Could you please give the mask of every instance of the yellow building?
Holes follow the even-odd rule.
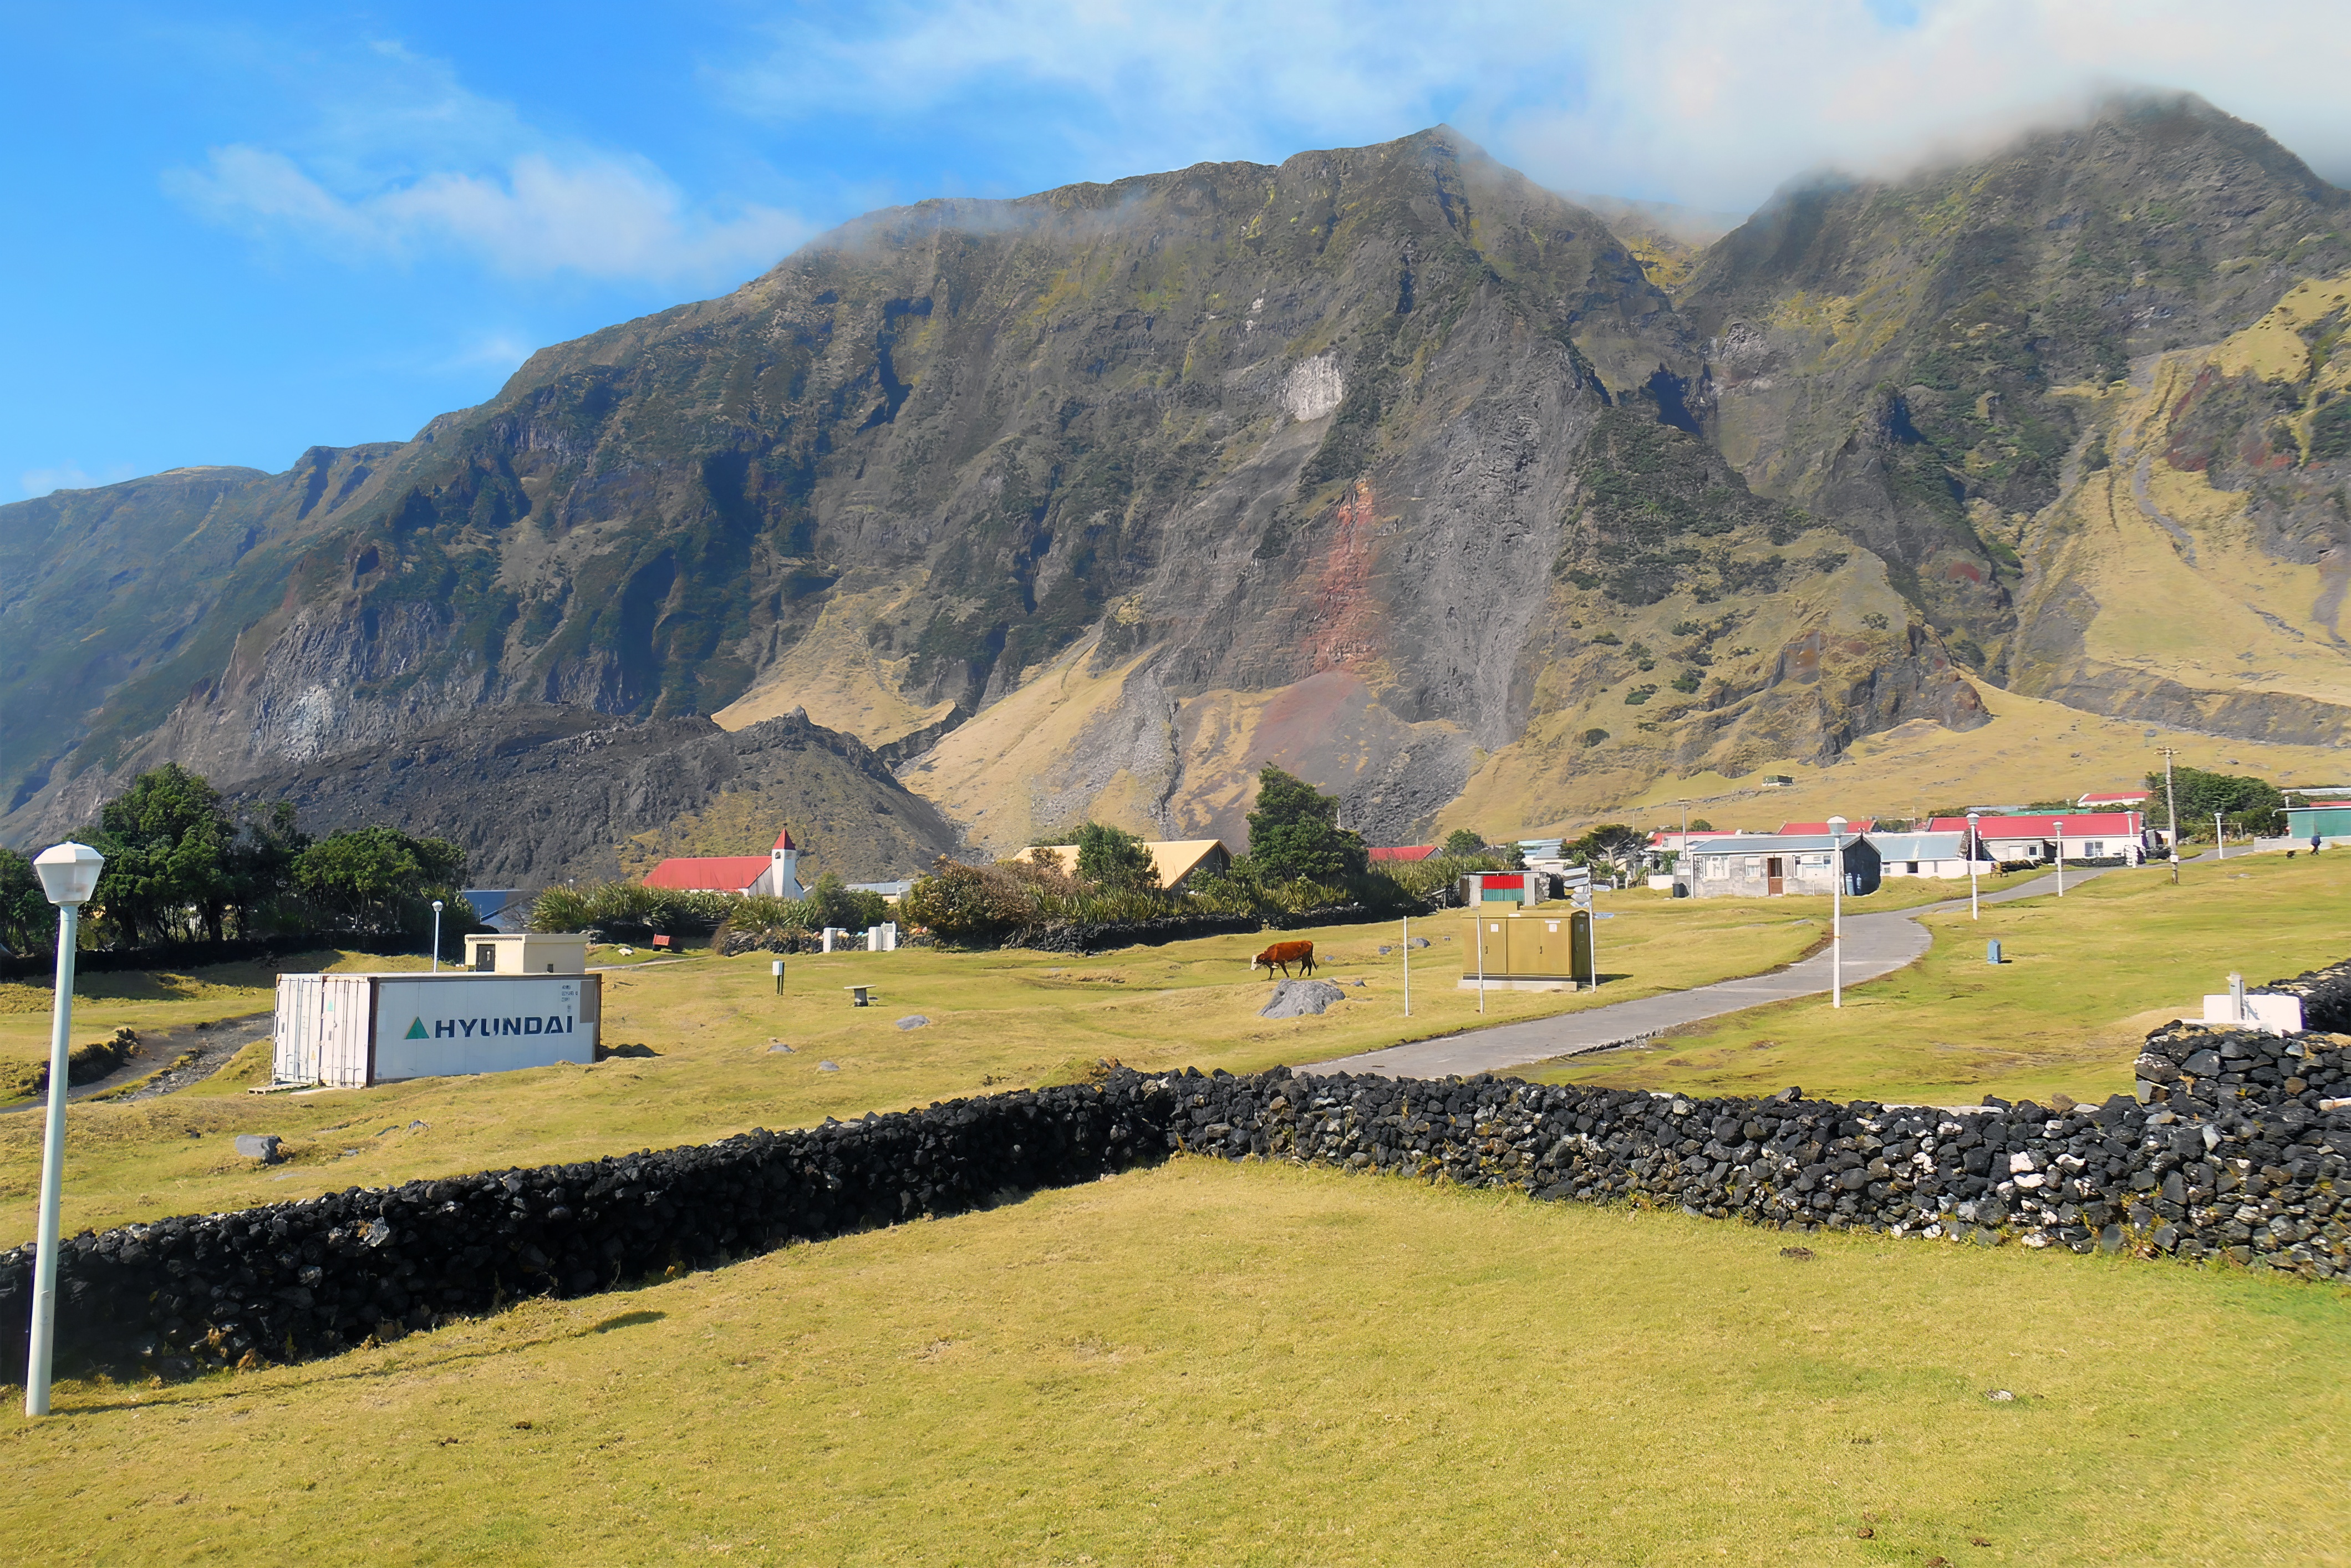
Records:
[[[1228,870],[1233,857],[1220,840],[1145,841],[1144,848],[1151,853],[1161,888],[1177,891],[1188,878],[1202,873],[1219,873]],[[1064,873],[1074,877],[1077,873],[1078,850],[1076,845],[1035,846],[1026,852],[1034,860],[1057,865]]]

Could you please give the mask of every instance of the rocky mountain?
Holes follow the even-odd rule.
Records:
[[[860,739],[984,847],[1088,813],[1151,831],[1240,836],[1254,769],[1272,760],[1336,789],[1374,839],[1560,821],[1671,776],[1819,758],[1908,722],[1981,723],[1980,680],[2115,713],[2158,710],[2242,734],[2334,733],[2342,548],[2334,308],[2299,285],[2344,272],[2346,198],[2257,131],[2193,101],[2134,100],[1976,164],[1886,183],[1807,183],[1711,244],[1689,214],[1614,206],[1620,227],[1498,165],[1449,130],[1266,165],[1216,164],[1003,202],[938,201],[874,214],[809,246],[746,287],[540,352],[486,405],[441,417],[407,444],[310,454],[288,475],[192,471],[0,509],[0,671],[11,840],[73,821],[125,770],[170,756],[224,779],[255,779],[479,726],[486,712],[528,704],[742,729],[791,711]],[[2182,663],[2178,622],[2145,601],[2183,572],[2263,632],[2253,658]],[[2126,512],[2127,550],[2083,520],[2102,497]]]
[[[2252,323],[2300,280],[2351,266],[2350,198],[2256,129],[2190,99],[2119,101],[2086,126],[2031,137],[1991,160],[1892,183],[1820,183],[1788,191],[1705,253],[1678,298],[1700,357],[1687,398],[1694,421],[1759,489],[1815,511],[1885,559],[1902,591],[1969,664],[2001,684],[2032,657],[2016,641],[2022,609],[2053,586],[2025,565],[2034,518],[2061,497],[2088,445],[2098,395],[2167,353],[2210,342]]]
[[[583,709],[525,704],[493,707],[394,741],[246,778],[228,797],[232,808],[289,800],[312,833],[390,821],[464,845],[474,885],[536,889],[569,878],[588,881],[642,874],[667,854],[761,854],[787,824],[802,848],[804,881],[831,871],[852,881],[883,880],[919,873],[956,848],[957,835],[933,805],[909,793],[862,743],[788,715],[728,733],[705,717],[621,719]]]

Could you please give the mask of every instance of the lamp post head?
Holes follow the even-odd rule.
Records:
[[[435,898],[431,904],[431,908],[436,915],[442,912],[444,907],[444,901]]]
[[[49,902],[60,905],[81,905],[91,898],[106,857],[90,846],[68,841],[44,851],[32,862]]]
[[[1832,837],[1841,838],[1844,832],[1847,825],[1847,820],[1840,816],[1833,816],[1827,820],[1827,826]]]

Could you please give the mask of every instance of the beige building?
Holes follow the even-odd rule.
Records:
[[[583,933],[524,933],[507,935],[475,934],[465,938],[468,961],[465,967],[470,972],[505,975],[584,974],[589,936]]]
[[[1233,856],[1220,840],[1145,841],[1144,848],[1151,853],[1162,889],[1179,890],[1186,880],[1199,873],[1219,873],[1229,869]],[[1076,876],[1078,850],[1076,845],[1035,846],[1026,852],[1033,859],[1056,864],[1066,875]]]

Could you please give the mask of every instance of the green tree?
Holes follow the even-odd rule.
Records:
[[[1127,891],[1157,889],[1160,878],[1154,859],[1142,838],[1110,825],[1088,821],[1081,828],[1077,839],[1077,870],[1080,880],[1102,887]]]
[[[1613,823],[1596,827],[1562,849],[1565,859],[1608,874],[1629,874],[1640,864],[1648,842],[1644,835],[1627,825]]]
[[[0,846],[0,942],[9,954],[21,956],[54,952],[58,922],[57,907],[48,903],[30,860],[19,852]]]
[[[1448,856],[1471,856],[1480,853],[1486,847],[1483,838],[1473,831],[1463,828],[1455,830],[1447,835],[1442,845],[1442,852]]]
[[[2252,834],[2273,835],[2283,832],[2284,799],[2281,791],[2267,781],[2255,777],[2229,775],[2176,765],[2172,779],[2182,835],[2192,835],[2209,828],[2217,810]],[[2164,774],[2157,769],[2147,776],[2149,797],[2145,811],[2151,823],[2168,824]]]
[[[430,902],[459,903],[456,891],[465,875],[465,857],[462,848],[445,840],[415,838],[386,826],[339,831],[305,847],[293,860],[293,880],[322,925],[351,931],[383,933],[430,930]],[[469,906],[460,921],[444,909],[444,936],[463,932],[471,923]]]
[[[1250,839],[1249,858],[1266,876],[1278,880],[1296,879],[1323,883],[1362,873],[1368,868],[1368,851],[1360,835],[1337,825],[1339,800],[1270,764],[1262,769],[1256,808],[1248,814]]]
[[[1701,817],[1690,820],[1687,825],[1690,831],[1713,831],[1713,826],[1709,821]]]
[[[889,914],[888,901],[877,894],[850,889],[837,873],[828,872],[820,875],[806,897],[811,930],[831,927],[862,930],[887,920]]]
[[[286,899],[294,887],[294,865],[312,841],[297,825],[295,810],[291,803],[281,801],[241,815],[225,859],[229,901],[234,910],[238,936],[249,936],[274,925],[299,924],[299,915],[285,909]]]
[[[105,923],[131,945],[208,937],[218,941],[234,891],[228,856],[235,831],[214,789],[202,777],[169,764],[139,776],[124,794],[106,803],[87,837],[107,858],[92,899]]]

